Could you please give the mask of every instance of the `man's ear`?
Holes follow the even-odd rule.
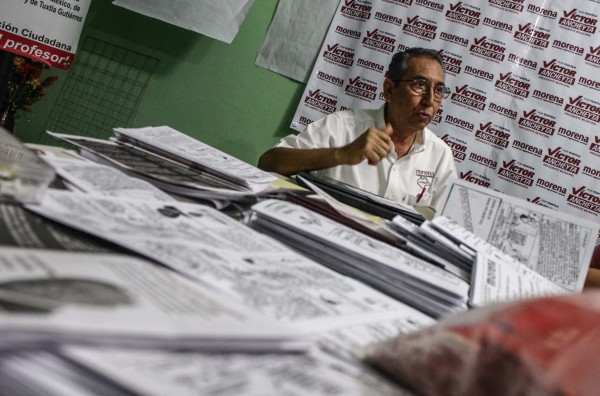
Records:
[[[386,77],[383,83],[383,94],[386,101],[386,102],[390,102],[392,98],[393,89],[395,88],[395,84],[391,79],[387,78]]]

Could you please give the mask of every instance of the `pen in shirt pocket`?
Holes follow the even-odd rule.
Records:
[[[426,187],[423,187],[421,191],[417,197],[416,202],[417,203],[421,202],[420,201],[423,197],[426,191]]]

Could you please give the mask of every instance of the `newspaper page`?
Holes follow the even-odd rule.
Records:
[[[250,225],[256,229],[269,234],[317,261],[339,272],[359,280],[431,316],[436,317],[467,309],[468,291],[468,283],[454,274],[396,247],[333,220],[307,208],[290,202],[275,200],[265,200],[253,205]]]
[[[284,321],[309,326],[316,331],[357,323],[368,322],[371,315],[402,310],[405,305],[361,283],[329,269],[295,252],[269,237],[261,234],[208,206],[185,203],[166,203],[101,197],[85,194],[50,191],[40,205],[28,206],[30,210],[80,230],[105,239],[162,263],[208,287],[218,290],[271,317]]]
[[[75,160],[53,157],[50,155],[42,155],[42,158],[52,166],[57,174],[72,185],[77,187],[80,191],[115,197],[130,197],[136,199],[145,199],[165,201],[176,201],[174,198],[151,184],[138,178],[131,177],[120,171],[114,168],[88,161]]]
[[[570,290],[581,290],[592,255],[600,224],[582,218],[552,210],[539,205],[492,190],[483,188],[463,180],[455,179],[447,188],[436,215],[448,217],[466,229],[553,282]]]
[[[130,128],[115,128],[114,133],[117,138],[144,146],[150,149],[157,150],[162,153],[167,153],[183,161],[220,174],[229,179],[247,187],[256,193],[271,188],[271,182],[278,179],[274,176],[206,144],[167,126],[160,127]]]
[[[382,377],[371,368],[356,362],[343,361],[317,351],[306,354],[227,354],[181,353],[154,351],[134,351],[82,348],[66,348],[63,354],[119,383],[137,394],[162,396],[168,394],[179,395],[201,395],[228,396],[251,395],[294,395],[329,396],[333,395],[356,396],[360,395],[379,396],[390,396],[411,395],[396,384]]]
[[[0,202],[0,245],[26,248],[51,249],[88,252],[115,252],[122,249],[116,247],[105,241],[72,229],[73,228],[52,221],[29,211],[19,204],[13,203]]]
[[[0,322],[1,346],[29,345],[36,340],[78,342],[103,342],[109,345],[126,345],[140,347],[195,347],[210,350],[257,351],[302,350],[310,346],[309,338],[303,339],[298,331],[257,313],[222,294],[215,293],[164,267],[130,256],[65,252],[36,249],[0,248],[0,305],[2,318]]]
[[[253,206],[253,210],[277,219],[295,228],[301,227],[304,232],[313,234],[318,236],[332,245],[337,245],[350,252],[354,252],[360,255],[367,255],[381,261],[390,267],[406,273],[421,280],[425,283],[434,283],[447,292],[459,296],[466,292],[468,286],[454,275],[432,266],[394,247],[367,237],[323,216],[297,205],[285,201],[269,200],[264,200]]]

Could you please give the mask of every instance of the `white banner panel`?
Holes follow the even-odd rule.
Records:
[[[12,53],[39,61],[53,67],[67,69],[71,67],[79,39],[91,0],[3,0],[0,4],[0,49]]]
[[[375,108],[383,104],[382,85],[392,53],[414,46],[441,49],[446,65],[446,82],[452,89],[451,96],[445,100],[430,128],[452,147],[460,178],[552,208],[587,218],[600,216],[600,100],[598,96],[600,89],[600,38],[598,34],[599,1],[583,0],[576,3],[553,0],[432,1],[428,0],[341,0],[291,126],[300,132],[309,123],[331,112],[347,108]]]

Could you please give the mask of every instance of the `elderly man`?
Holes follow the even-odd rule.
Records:
[[[364,190],[404,204],[435,207],[448,180],[457,174],[451,150],[446,144],[426,127],[437,113],[442,101],[449,93],[449,88],[444,85],[443,60],[437,51],[423,48],[410,48],[394,55],[389,66],[388,75],[383,84],[383,92],[386,103],[377,110],[346,110],[333,113],[311,124],[302,133],[285,137],[274,147],[265,152],[259,160],[258,167],[288,176],[301,171],[315,171],[319,174],[331,177]]]

